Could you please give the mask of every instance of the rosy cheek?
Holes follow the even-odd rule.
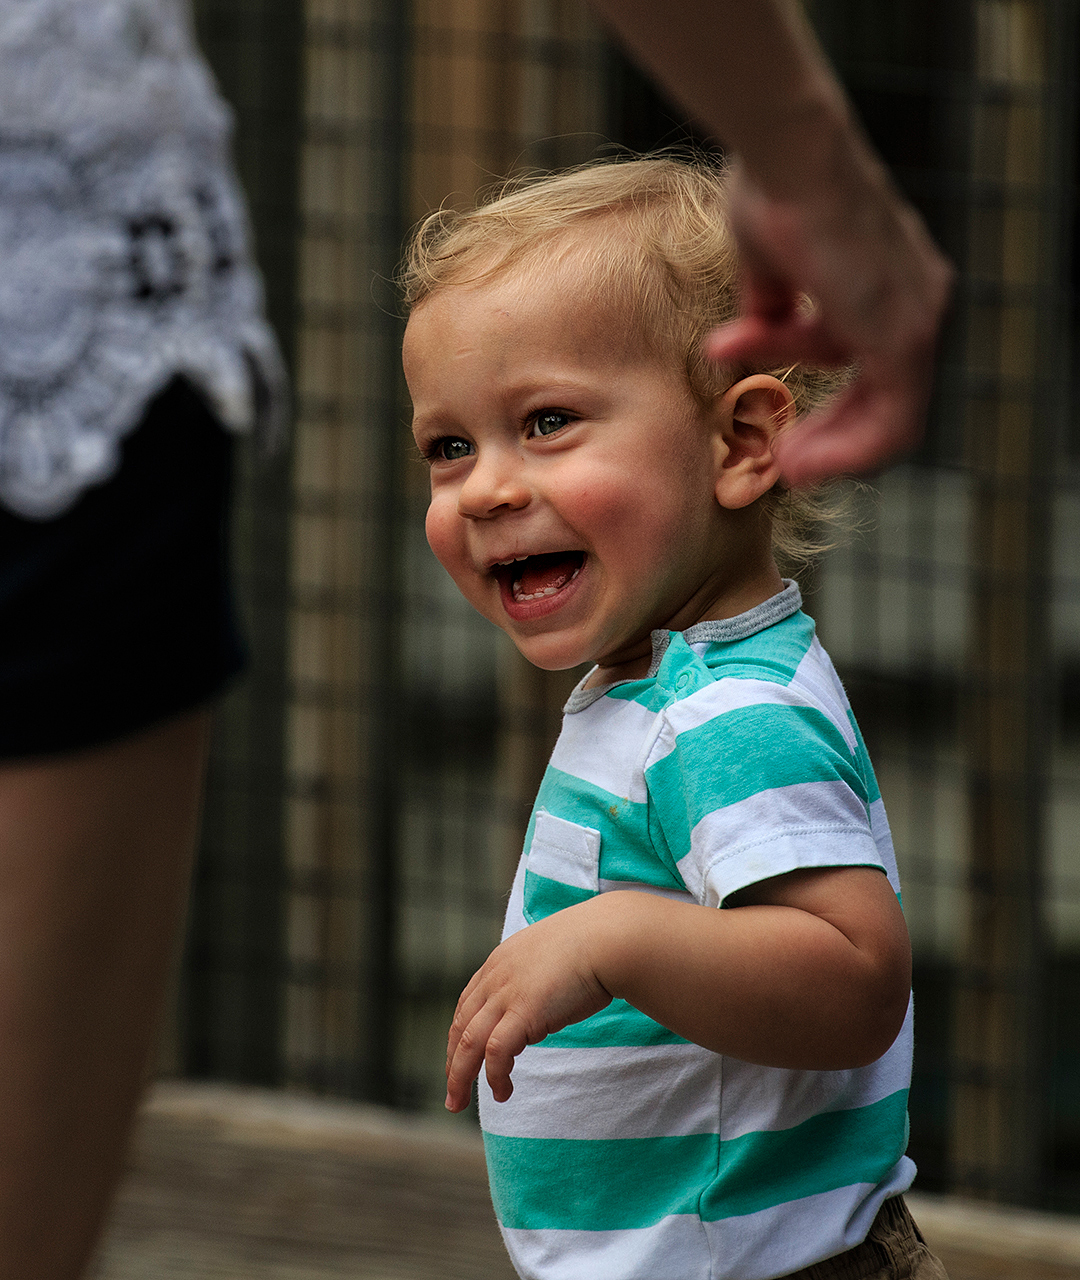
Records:
[[[456,559],[455,551],[461,537],[456,535],[455,523],[460,523],[448,509],[446,502],[434,496],[425,518],[425,531],[429,545],[438,560],[453,573],[453,565]]]
[[[592,539],[622,543],[637,541],[641,533],[642,514],[648,510],[648,494],[642,494],[638,500],[628,494],[625,487],[595,484],[579,490],[575,497],[570,522],[589,534]]]

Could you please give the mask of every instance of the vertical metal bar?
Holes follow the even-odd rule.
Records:
[[[402,710],[400,525],[403,515],[399,462],[402,454],[402,385],[400,346],[402,326],[395,319],[393,295],[383,299],[388,308],[376,370],[383,404],[383,430],[372,434],[374,454],[371,460],[379,479],[375,494],[374,563],[371,586],[377,621],[372,631],[374,681],[366,751],[370,764],[367,792],[370,867],[365,921],[366,953],[360,980],[367,985],[365,1044],[354,1089],[357,1095],[388,1104],[397,1100],[396,1062],[398,994],[397,923],[400,887],[397,873]],[[378,198],[370,259],[376,282],[393,281],[405,228],[405,176],[408,151],[405,116],[408,90],[409,24],[410,6],[400,0],[378,0],[373,19],[373,40],[378,51],[379,97],[383,104],[377,137],[373,138],[370,178]]]
[[[1062,518],[1063,511],[1075,512],[1077,477],[1074,467],[1075,430],[1080,418],[1080,383],[1075,376],[1080,305],[1080,121],[1080,0],[1054,0],[1051,21],[1056,34],[1056,89],[1053,113],[1054,171],[1057,177],[1056,224],[1052,230],[1060,255],[1060,343],[1054,355],[1060,413],[1061,465],[1057,495],[1058,521],[1055,533],[1056,571],[1053,604],[1058,619],[1068,615],[1068,600],[1080,566],[1068,555],[1073,532]],[[1075,1209],[1079,1206],[1069,1178],[1076,1166],[1075,1111],[1070,1104],[1070,1083],[1076,1079],[1080,1058],[1074,1030],[1076,1023],[1077,972],[1074,961],[1076,940],[1063,930],[1053,938],[1052,981],[1048,1000],[1048,1057],[1051,1064],[1051,1088],[1047,1099],[1049,1140],[1046,1160],[1053,1172],[1053,1183],[1047,1188],[1046,1207]],[[1058,735],[1052,771],[1055,802],[1065,808],[1075,784],[1067,763],[1067,674],[1076,650],[1076,634],[1066,636],[1057,631],[1055,638],[1055,688],[1057,692]],[[1055,851],[1054,907],[1074,910],[1078,899],[1076,874],[1078,843],[1074,828],[1067,853],[1060,846]]]
[[[187,1070],[268,1084],[279,1078],[284,762],[284,691],[286,667],[285,589],[289,552],[289,451],[267,460],[247,449],[242,457],[234,515],[237,576],[252,655],[248,674],[219,710],[209,778],[202,853],[195,888],[181,998],[182,1040],[180,1056]],[[239,0],[199,0],[194,10],[200,42],[236,115],[235,155],[254,224],[257,255],[266,283],[268,312],[290,363],[294,339],[300,87],[300,11],[296,0],[266,0],[258,6]]]
[[[398,554],[399,331],[390,284],[402,231],[401,184],[405,153],[402,119],[408,10],[390,0],[304,0],[304,46],[307,69],[302,153],[299,340],[289,706],[287,1079],[305,1087],[389,1101],[393,1095],[396,845],[395,709],[398,704]]]
[[[972,123],[971,293],[968,303],[969,365],[979,383],[968,401],[968,455],[975,488],[973,637],[964,719],[970,774],[971,836],[967,927],[956,995],[954,1056],[956,1069],[950,1143],[953,1185],[968,1195],[1032,1202],[1038,1199],[1042,1176],[1045,1108],[1043,998],[1046,951],[1042,914],[1042,865],[1049,728],[1047,574],[1050,561],[1050,488],[1055,437],[1046,355],[1055,346],[1054,253],[1049,236],[1051,60],[1051,7],[1041,0],[976,0],[976,55]]]

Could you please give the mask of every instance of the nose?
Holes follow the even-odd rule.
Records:
[[[489,449],[481,452],[476,458],[459,492],[458,511],[460,515],[475,519],[488,519],[506,511],[518,510],[528,505],[532,496],[524,461],[513,449]]]

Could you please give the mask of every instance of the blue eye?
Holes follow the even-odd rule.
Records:
[[[571,421],[570,415],[561,411],[553,410],[545,410],[533,416],[532,437],[541,437],[550,435],[568,425]]]
[[[449,461],[457,461],[472,455],[472,445],[465,439],[449,437],[436,441],[430,451],[429,456],[438,460]]]

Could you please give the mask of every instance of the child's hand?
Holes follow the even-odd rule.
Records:
[[[765,1066],[830,1072],[868,1065],[889,1049],[904,1023],[910,995],[910,945],[896,895],[882,870],[869,865],[801,869],[760,882],[729,896],[724,910],[635,891],[610,891],[553,914],[511,936],[495,950],[461,995],[449,1036],[447,1108],[464,1110],[482,1061],[496,1101],[511,1097],[510,1073],[517,1053],[555,1031],[594,1014],[618,996],[677,1035],[713,1051]]]
[[[446,1108],[456,1113],[468,1106],[472,1084],[484,1062],[489,1083],[496,1101],[506,1101],[513,1091],[510,1075],[515,1058],[527,1046],[564,1027],[587,1018],[609,1004],[612,998],[596,976],[590,956],[589,901],[556,913],[515,934],[498,946],[465,988],[459,1000],[448,1038]]]

